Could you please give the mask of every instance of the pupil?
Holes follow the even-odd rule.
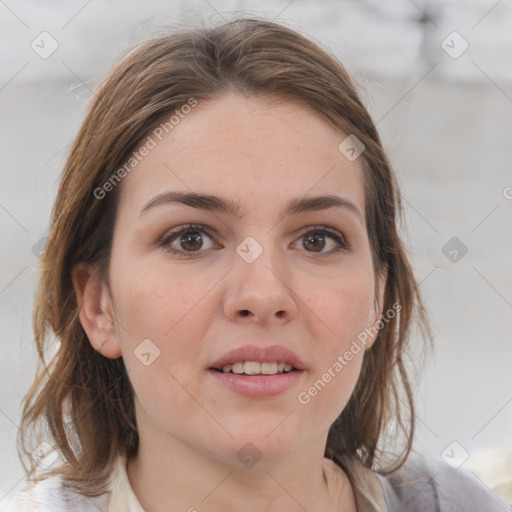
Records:
[[[194,251],[200,249],[202,245],[202,238],[199,232],[190,232],[182,236],[181,245],[183,249]],[[190,242],[190,244],[187,248],[187,246]]]
[[[321,250],[325,247],[325,243],[323,235],[319,234],[315,234],[307,236],[304,242],[304,245],[307,249],[307,245],[311,242],[312,246],[311,248],[314,250]]]

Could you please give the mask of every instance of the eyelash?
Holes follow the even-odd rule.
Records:
[[[182,235],[191,232],[200,232],[206,234],[211,238],[213,238],[208,229],[201,225],[189,224],[190,225],[181,226],[165,233],[158,242],[158,246],[163,248],[167,252],[187,258],[192,258],[204,251],[189,251],[177,250],[170,247],[170,243],[177,239]],[[335,241],[338,247],[326,253],[316,253],[312,252],[308,253],[318,257],[323,258],[331,256],[340,252],[347,251],[349,247],[344,237],[338,231],[322,226],[312,226],[298,238],[302,238],[309,234],[317,234],[326,235]]]

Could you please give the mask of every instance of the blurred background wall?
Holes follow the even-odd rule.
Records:
[[[331,49],[355,76],[395,166],[404,193],[406,224],[402,231],[433,322],[436,345],[434,357],[429,359],[416,393],[419,399],[417,450],[455,466],[467,464],[481,448],[512,446],[512,112],[512,4],[509,0],[427,1],[418,0],[356,1],[305,0],[247,1],[200,0],[176,2],[165,1],[75,0],[70,1],[2,0],[0,4],[0,244],[0,501],[20,489],[24,476],[15,448],[22,397],[31,382],[36,362],[31,323],[33,295],[37,279],[38,254],[45,236],[62,166],[95,85],[129,44],[151,35],[156,28],[183,20],[216,22],[240,12],[265,16],[290,25]]]

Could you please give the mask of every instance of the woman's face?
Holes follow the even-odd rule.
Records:
[[[335,130],[307,107],[266,97],[247,99],[233,94],[197,105],[167,132],[139,163],[122,181],[111,256],[108,299],[116,319],[115,330],[108,342],[109,358],[122,356],[134,388],[139,429],[152,439],[170,439],[208,456],[238,464],[243,454],[262,456],[260,464],[272,462],[315,446],[323,453],[328,429],[347,403],[359,375],[364,351],[353,348],[359,334],[378,320],[371,255],[366,229],[361,158],[351,161],[337,148],[347,135]],[[229,351],[248,349],[224,360],[232,363],[250,361],[268,364],[235,365],[237,371],[266,373],[252,376],[228,374],[213,369]],[[343,199],[342,206],[325,208],[313,198],[330,195]],[[210,200],[171,201],[170,193],[206,195]],[[281,367],[272,363],[292,362],[298,369],[288,374],[268,375]]]

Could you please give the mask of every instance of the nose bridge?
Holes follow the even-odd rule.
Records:
[[[280,252],[280,248],[274,243],[272,233],[267,233],[258,235],[246,237],[236,248],[237,257],[235,265],[242,281],[247,283],[251,281],[251,286],[256,290],[261,287],[269,293],[274,293],[283,287],[287,288],[283,283],[286,279],[286,273],[284,262],[285,257]]]
[[[232,317],[245,317],[250,316],[262,322],[269,321],[273,318],[285,318],[290,319],[295,315],[296,306],[289,282],[291,277],[286,261],[285,255],[280,254],[280,248],[275,244],[271,231],[263,234],[252,236],[247,236],[236,248],[236,255],[234,255],[234,269],[231,273],[230,284],[225,303],[226,313]]]

